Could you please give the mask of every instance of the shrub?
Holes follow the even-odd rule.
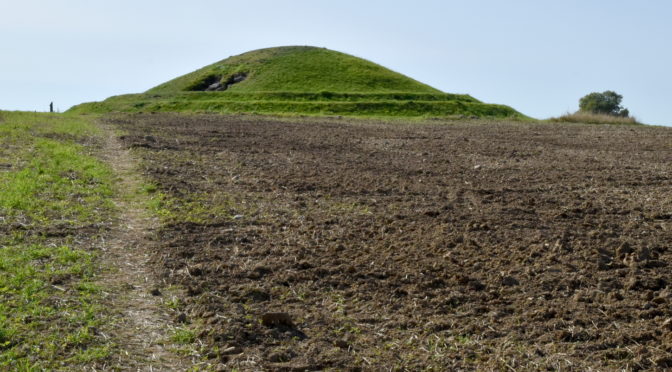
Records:
[[[629,111],[621,106],[622,96],[613,91],[606,91],[601,93],[593,92],[581,98],[579,102],[579,111],[585,113],[608,115],[629,118]]]

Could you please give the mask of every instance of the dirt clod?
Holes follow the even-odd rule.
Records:
[[[188,318],[186,314],[184,313],[179,313],[174,319],[176,323],[181,323],[183,324],[188,322]]]
[[[266,313],[262,315],[261,320],[262,325],[269,327],[283,326],[292,327],[294,326],[291,316],[287,313],[281,312],[274,313]]]
[[[510,276],[506,276],[502,278],[502,285],[505,286],[515,286],[520,284],[518,280],[514,277]]]

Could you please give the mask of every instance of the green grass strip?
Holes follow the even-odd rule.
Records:
[[[93,284],[97,270],[95,252],[79,239],[77,229],[86,226],[95,226],[111,216],[112,170],[91,155],[91,144],[95,142],[99,131],[86,119],[71,116],[10,112],[0,112],[0,219],[0,370],[14,370],[23,371],[80,369],[79,366],[106,358],[111,350],[98,331],[106,318],[100,304],[101,289]],[[49,231],[60,231],[62,236],[49,236]]]

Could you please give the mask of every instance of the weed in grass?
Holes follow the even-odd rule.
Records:
[[[186,328],[176,328],[173,333],[171,339],[174,343],[182,345],[186,345],[194,343],[196,339],[196,334],[193,330]]]
[[[165,306],[172,310],[177,310],[181,309],[183,305],[182,304],[179,298],[175,296],[174,296],[165,302]]]

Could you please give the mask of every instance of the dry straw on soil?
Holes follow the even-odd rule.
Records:
[[[627,117],[622,117],[611,115],[580,112],[568,113],[560,117],[548,119],[552,122],[584,123],[587,124],[618,124],[633,125],[640,124],[635,117],[631,116]]]
[[[672,130],[654,127],[502,123],[434,125],[383,124],[340,121],[277,121],[249,117],[146,115],[112,122],[129,133],[122,141],[143,159],[144,174],[156,185],[165,222],[157,232],[155,266],[167,283],[184,286],[187,321],[203,325],[199,340],[212,347],[213,363],[226,363],[225,370],[349,370],[614,370],[672,368],[672,275],[668,267],[672,259],[672,161]],[[282,312],[292,317],[286,324],[262,324],[264,314]]]

